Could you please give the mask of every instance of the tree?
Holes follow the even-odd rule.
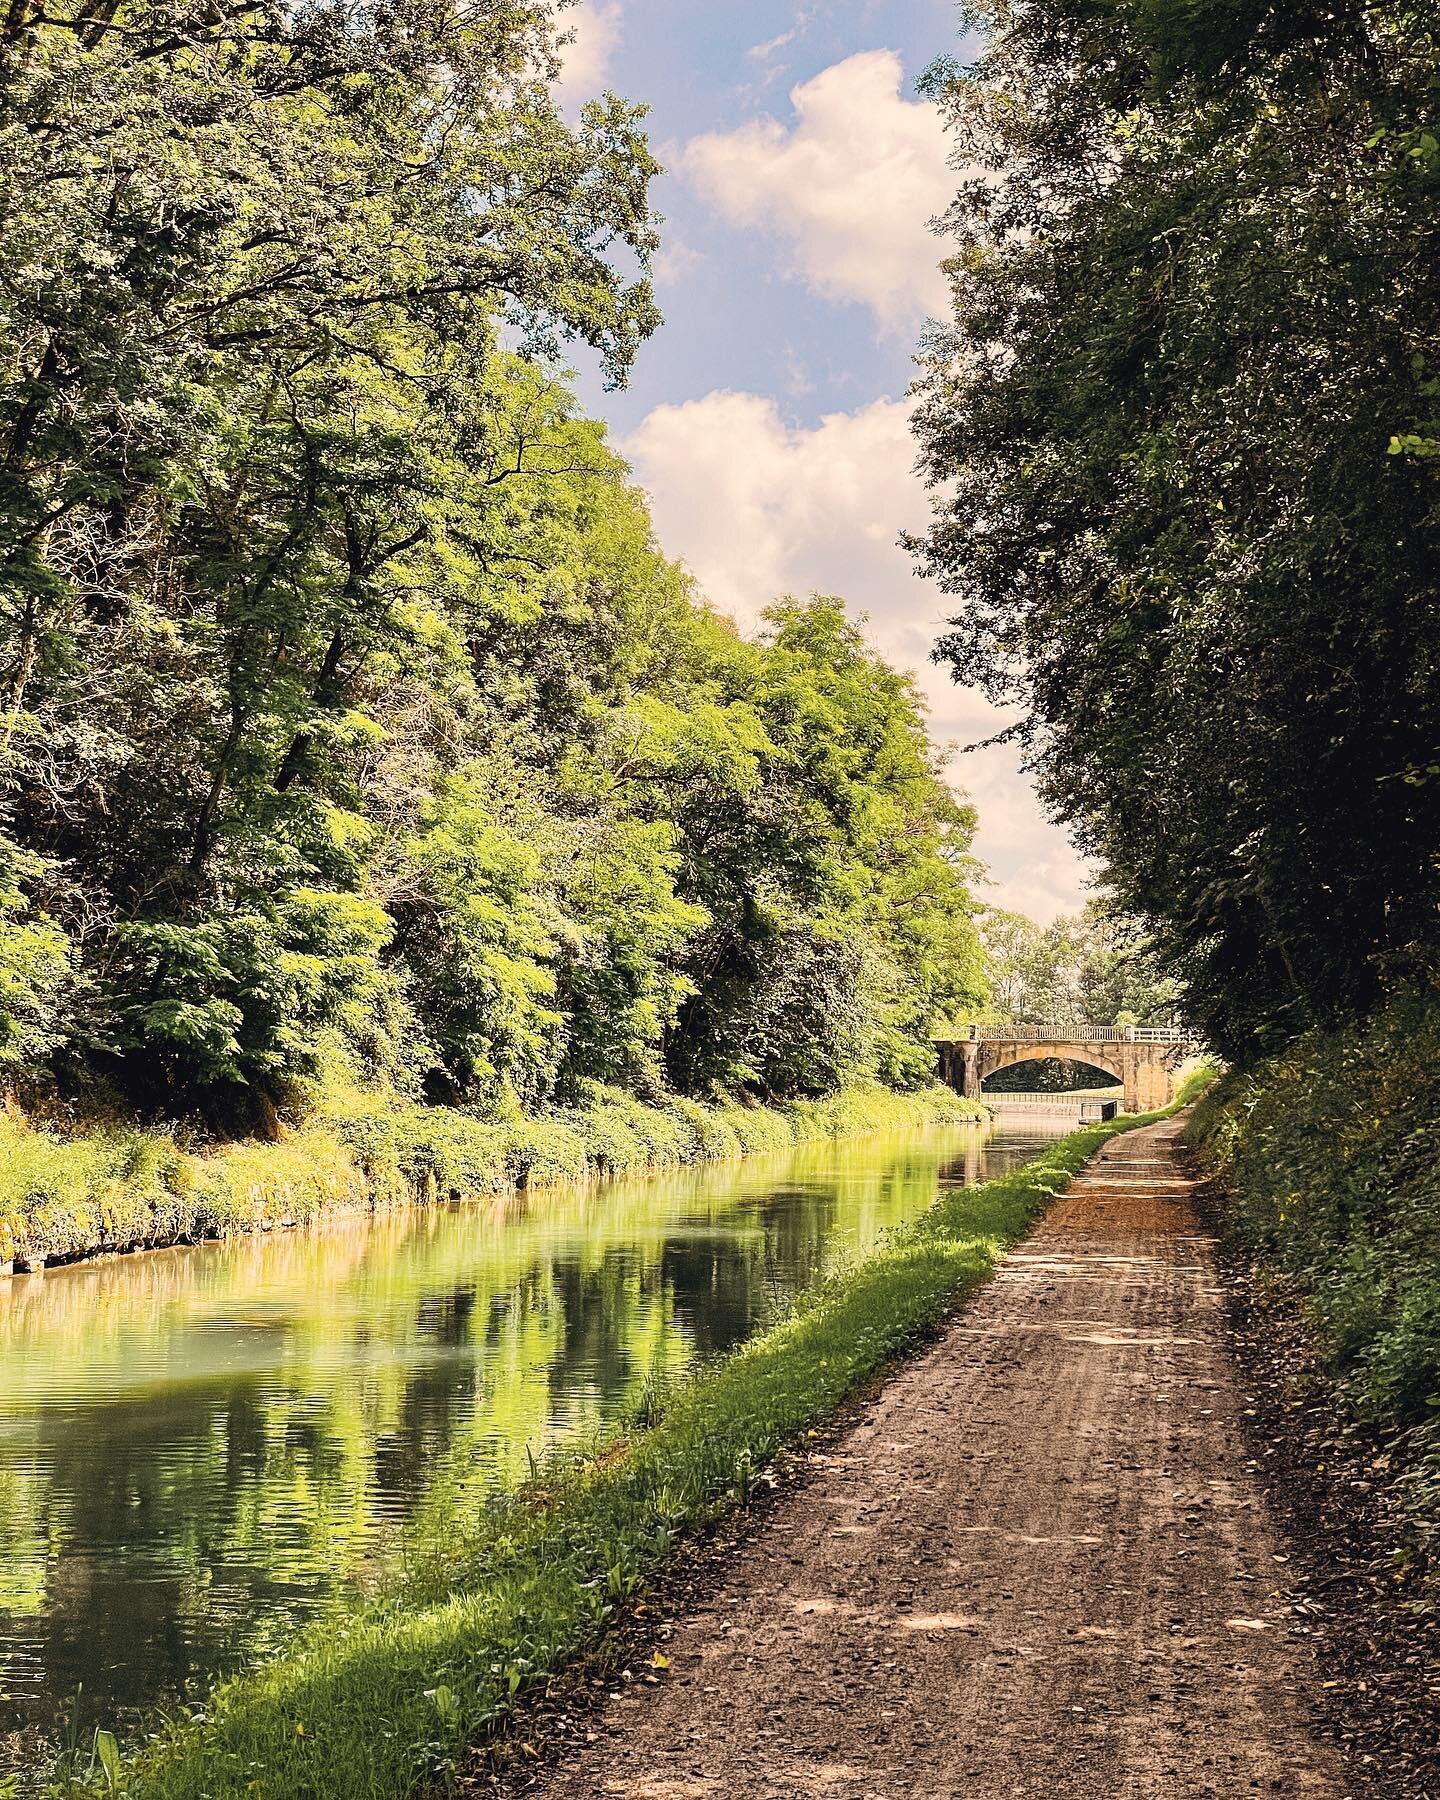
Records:
[[[1178,985],[1160,971],[1151,945],[1138,922],[1115,911],[1104,899],[1093,899],[1077,917],[1060,916],[1044,929],[1022,914],[989,908],[979,919],[992,1010],[1004,1020],[1021,1024],[1170,1025],[1178,1022]]]
[[[510,489],[596,448],[596,432],[545,401],[546,382],[496,347],[504,324],[541,360],[566,336],[587,339],[619,380],[656,317],[643,267],[655,240],[645,194],[654,169],[635,110],[609,98],[569,129],[551,100],[555,27],[548,4],[400,4],[361,14],[330,6],[179,10],[141,0],[44,8],[19,0],[0,33],[0,401],[6,428],[0,513],[0,634],[6,811],[30,859],[21,898],[36,918],[16,928],[59,932],[93,976],[71,1034],[127,1081],[181,1061],[201,1087],[309,1078],[360,995],[325,983],[283,1032],[265,1027],[253,956],[313,956],[310,893],[359,919],[369,831],[354,776],[398,681],[425,667],[443,685],[491,615],[532,608],[552,573],[538,509],[510,505]],[[640,259],[636,280],[618,274],[619,254]]]
[[[872,1075],[904,1086],[931,1078],[934,1016],[977,992],[978,960],[967,886],[972,815],[944,786],[914,689],[872,652],[838,601],[781,602],[759,642],[714,616],[656,544],[645,503],[599,424],[580,413],[557,359],[567,339],[586,341],[618,382],[657,318],[645,269],[655,241],[640,111],[609,95],[568,127],[552,99],[556,20],[550,0],[398,0],[378,11],[270,4],[218,12],[141,0],[18,1],[0,27],[0,569],[0,1067],[231,1130],[261,1126],[355,1085],[505,1114],[575,1101],[600,1081],[642,1092],[814,1093]]]
[[[1189,1013],[1232,1058],[1374,1005],[1388,983],[1422,978],[1435,963],[1440,876],[1435,830],[1440,716],[1435,428],[1440,301],[1433,279],[1440,157],[1429,121],[1440,56],[1432,11],[1396,0],[1317,6],[1272,0],[1203,0],[1180,9],[1137,0],[1001,0],[983,9],[990,45],[975,68],[937,67],[930,78],[973,173],[952,209],[954,320],[929,341],[916,425],[937,508],[920,559],[960,604],[940,650],[958,677],[1028,709],[1020,734],[1053,811],[1103,863],[1121,907],[1147,920],[1163,962],[1183,980]]]
[[[748,647],[712,633],[704,646],[733,751],[704,760],[700,781],[680,806],[682,893],[702,905],[710,917],[685,966],[695,992],[683,1005],[666,1050],[672,1076],[684,1086],[746,1087],[765,1092],[822,1092],[855,1075],[878,1075],[905,1087],[933,1079],[932,1025],[979,999],[983,983],[969,891],[974,812],[953,796],[927,737],[922,704],[911,679],[886,666],[833,597],[781,600],[768,611],[765,643]]]

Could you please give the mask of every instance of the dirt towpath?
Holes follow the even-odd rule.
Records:
[[[1308,1726],[1303,1686],[1315,1679],[1286,1638],[1283,1563],[1240,1439],[1238,1382],[1227,1351],[1210,1243],[1196,1219],[1171,1122],[1112,1139],[933,1350],[898,1374],[734,1560],[710,1606],[676,1623],[662,1686],[628,1688],[604,1706],[592,1742],[540,1784],[551,1800],[793,1800],[976,1800],[1025,1794],[1039,1800],[1267,1795],[1341,1796],[1355,1791]]]

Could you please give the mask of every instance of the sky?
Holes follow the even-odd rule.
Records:
[[[929,513],[907,420],[914,347],[926,315],[943,309],[942,243],[928,227],[957,187],[938,113],[915,93],[917,77],[938,53],[966,54],[954,0],[585,0],[568,15],[576,37],[567,54],[563,93],[569,110],[606,88],[650,106],[649,133],[665,172],[653,196],[665,220],[655,278],[666,324],[642,350],[628,390],[605,393],[597,372],[577,357],[583,401],[603,419],[649,495],[662,547],[688,564],[711,601],[749,628],[777,594],[839,594],[889,660],[915,673],[929,702],[935,739],[964,745],[991,735],[1007,719],[929,660],[946,615],[945,596],[917,577],[899,532],[923,527]],[[956,756],[950,773],[979,809],[976,850],[991,872],[983,898],[1045,922],[1082,905],[1088,871],[1062,832],[1047,821],[1010,748]]]

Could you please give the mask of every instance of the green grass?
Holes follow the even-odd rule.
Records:
[[[1176,1107],[1182,1107],[1197,1101],[1211,1089],[1222,1076],[1224,1072],[1222,1064],[1210,1057],[1202,1057],[1181,1082],[1176,1092]]]
[[[583,1105],[543,1117],[500,1123],[455,1110],[355,1094],[333,1098],[317,1115],[277,1143],[249,1141],[205,1148],[188,1148],[165,1130],[116,1127],[66,1135],[0,1111],[0,1262],[60,1259],[310,1222],[330,1212],[499,1193],[520,1184],[543,1186],[729,1158],[828,1137],[975,1120],[985,1111],[939,1085],[907,1095],[876,1087],[851,1089],[826,1100],[772,1108],[673,1101],[665,1106],[649,1106],[618,1090],[595,1086]]]
[[[600,1643],[616,1615],[653,1578],[681,1539],[744,1501],[756,1476],[782,1446],[834,1411],[848,1394],[931,1333],[956,1303],[989,1277],[1001,1255],[1107,1137],[1148,1121],[1131,1118],[1083,1129],[1051,1146],[1040,1159],[996,1181],[950,1192],[878,1252],[806,1295],[788,1318],[655,1401],[650,1422],[583,1463],[555,1464],[527,1489],[487,1506],[431,1507],[426,1535],[381,1594],[353,1618],[313,1628],[285,1657],[222,1686],[201,1713],[175,1721],[122,1772],[119,1791],[156,1800],[260,1796],[264,1800],[389,1800],[444,1781],[467,1745],[499,1729],[533,1682]],[[96,1764],[95,1787],[110,1779]]]

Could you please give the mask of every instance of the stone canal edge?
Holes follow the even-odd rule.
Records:
[[[475,1787],[568,1800],[791,1800],[977,1800],[1016,1795],[1072,1800],[1272,1794],[1345,1797],[1360,1792],[1317,1729],[1315,1666],[1289,1635],[1284,1559],[1243,1439],[1241,1380],[1230,1352],[1215,1256],[1171,1120],[1110,1140],[935,1344],[880,1388],[709,1572],[662,1631],[664,1674],[615,1684],[596,1704],[544,1722],[539,1763],[478,1776]]]

